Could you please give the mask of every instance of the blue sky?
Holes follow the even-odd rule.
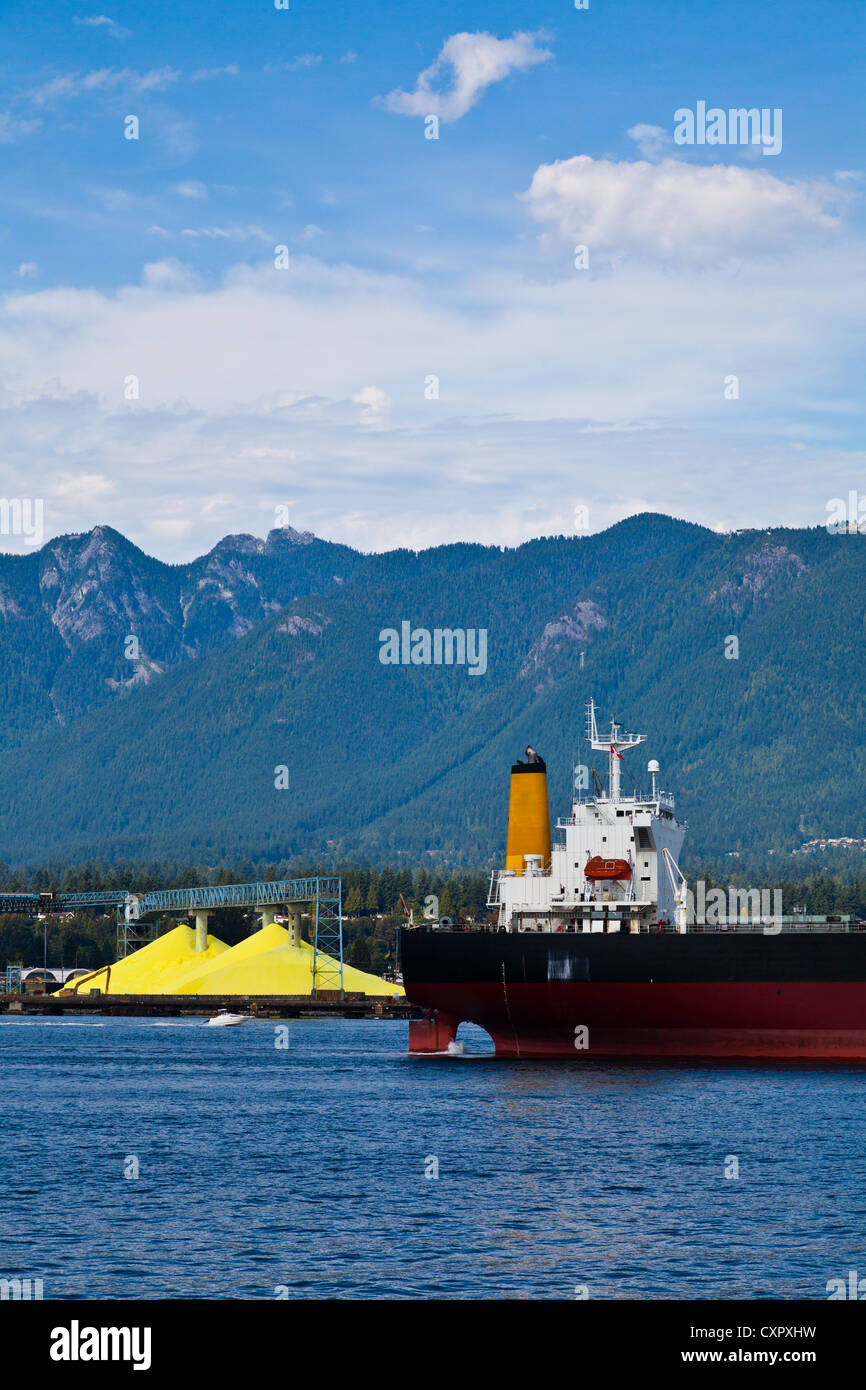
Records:
[[[5,442],[0,496],[43,498],[47,535],[107,522],[169,560],[200,553],[228,530],[264,534],[287,507],[293,525],[370,549],[472,538],[509,545],[533,534],[573,531],[579,506],[593,531],[646,506],[717,526],[822,523],[828,499],[865,486],[862,400],[864,268],[862,58],[866,11],[861,3],[646,3],[592,0],[586,12],[567,4],[333,4],[294,0],[285,12],[262,0],[164,6],[7,3],[1,20],[0,425]],[[784,140],[777,156],[750,145],[675,146],[674,112],[697,105],[782,109]],[[425,114],[440,114],[439,140],[424,139]],[[26,537],[0,535],[2,549],[26,550]],[[289,247],[289,270],[274,268],[275,246]],[[141,123],[138,141],[122,138],[130,113]],[[575,268],[574,245],[588,246],[589,266]]]

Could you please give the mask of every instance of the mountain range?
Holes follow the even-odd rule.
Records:
[[[593,535],[538,539],[510,549],[465,543],[368,555],[285,527],[266,537],[227,536],[206,555],[186,565],[164,565],[108,527],[54,539],[28,555],[0,555],[0,671],[4,716],[0,730],[0,859],[14,865],[124,859],[319,863],[340,861],[482,868],[500,861],[504,847],[509,766],[530,742],[549,763],[552,817],[567,813],[575,764],[605,765],[604,755],[590,757],[583,734],[585,701],[593,695],[600,715],[650,737],[623,762],[623,787],[646,786],[646,758],[656,757],[688,828],[688,856],[788,851],[813,838],[866,835],[859,775],[866,749],[864,626],[865,541],[860,535],[777,528],[725,534],[646,512]],[[387,631],[406,636],[417,662],[382,660]],[[484,632],[485,666],[460,659],[460,635]],[[444,659],[427,661],[436,631],[444,632]]]

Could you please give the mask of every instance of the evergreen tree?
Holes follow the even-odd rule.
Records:
[[[346,895],[343,906],[344,913],[349,916],[355,916],[359,914],[362,908],[362,903],[360,889],[356,886],[352,886]]]
[[[398,903],[397,877],[390,867],[383,868],[379,877],[379,892],[378,896],[380,912],[392,913]]]
[[[369,973],[371,969],[371,953],[369,944],[365,935],[360,934],[352,941],[348,954],[348,963],[355,968]]]

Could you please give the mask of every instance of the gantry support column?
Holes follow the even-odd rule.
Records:
[[[263,929],[273,924],[275,920],[276,910],[275,906],[264,906],[261,910],[261,928]]]
[[[197,909],[194,914],[195,918],[195,953],[198,954],[206,951],[207,947],[209,911]]]
[[[289,918],[287,926],[289,934],[289,944],[296,947],[301,944],[301,910],[299,906],[293,905],[288,908],[288,914]]]

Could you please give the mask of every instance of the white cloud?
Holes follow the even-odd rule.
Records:
[[[641,155],[646,159],[652,161],[663,157],[667,150],[673,143],[671,133],[664,128],[656,125],[640,123],[627,130],[628,137],[635,142]]]
[[[140,206],[146,206],[150,200],[146,199],[142,200],[131,194],[127,189],[116,187],[100,187],[93,190],[94,196],[107,211],[124,214],[129,213]]]
[[[73,17],[73,23],[85,27],[102,29],[112,37],[118,40],[123,40],[131,36],[131,31],[122,27],[109,17],[104,15],[96,16]]]
[[[435,62],[419,75],[413,92],[394,90],[379,101],[386,109],[399,114],[425,117],[433,113],[446,122],[458,120],[470,110],[489,86],[506,78],[513,72],[523,71],[551,58],[552,52],[536,45],[542,34],[518,32],[508,39],[499,39],[487,32],[463,33],[453,35],[446,40]]]
[[[176,119],[162,112],[151,111],[148,115],[148,131],[156,140],[166,161],[173,162],[183,162],[192,156],[198,148],[198,139],[195,126],[191,122],[181,119]]]
[[[193,528],[194,523],[191,519],[175,518],[154,518],[146,522],[147,533],[161,540],[176,541],[189,535]]]
[[[291,72],[310,68],[322,62],[322,55],[311,53],[306,53],[293,60],[272,64],[266,64],[262,70],[269,73]]]
[[[383,390],[374,386],[367,386],[352,396],[353,402],[362,406],[361,419],[366,424],[380,424],[388,414],[393,404],[387,393]]]
[[[269,243],[274,242],[274,237],[255,224],[246,225],[232,225],[228,227],[220,227],[184,228],[181,232],[182,236],[192,239],[224,240],[231,242],[258,241]]]
[[[8,113],[0,112],[0,144],[13,144],[19,139],[35,132],[41,125],[40,120],[19,119]]]
[[[533,217],[552,228],[566,241],[585,244],[592,250],[610,252],[623,251],[642,256],[696,264],[789,251],[801,241],[838,231],[845,194],[828,182],[785,180],[765,171],[727,165],[695,166],[668,159],[658,164],[597,160],[584,155],[538,167],[523,197]]]
[[[196,180],[188,180],[176,184],[174,190],[179,195],[186,198],[202,199],[207,197],[207,187],[203,182]]]
[[[160,261],[148,263],[143,268],[143,283],[150,288],[159,289],[187,289],[198,285],[198,278],[192,268],[183,264],[174,258],[170,257]]]
[[[56,379],[67,394],[91,393],[113,410],[120,400],[122,375],[132,371],[142,379],[142,409],[165,410],[181,398],[206,415],[228,409],[268,413],[290,403],[296,416],[302,407],[313,418],[370,388],[390,396],[396,424],[441,422],[443,414],[473,418],[573,419],[614,426],[649,419],[691,420],[722,406],[722,380],[729,371],[741,374],[741,394],[765,405],[811,399],[849,360],[849,336],[866,299],[865,251],[855,243],[841,242],[832,257],[815,257],[808,247],[788,259],[670,274],[667,266],[623,265],[614,275],[594,276],[575,271],[553,281],[502,270],[472,273],[450,286],[326,263],[299,252],[292,257],[292,274],[277,272],[267,251],[259,267],[237,266],[219,283],[178,292],[182,269],[171,259],[153,261],[144,286],[127,285],[110,294],[62,287],[9,295],[0,304],[0,356],[9,390],[37,392]],[[441,401],[424,400],[424,380],[432,372],[441,377]],[[357,410],[334,407],[341,422],[357,421]],[[379,398],[372,396],[357,402],[370,409]],[[226,345],[240,343],[244,353],[226,352]]]
[[[32,100],[40,107],[64,98],[76,97],[96,91],[107,91],[122,88],[136,94],[164,90],[178,80],[182,74],[169,66],[141,73],[131,69],[119,69],[105,68],[91,71],[84,74],[72,73],[59,76],[32,90],[30,94]]]
[[[19,266],[17,272],[18,277],[22,279],[35,278],[38,276],[38,264],[35,262],[22,262]]]
[[[237,64],[230,64],[225,66],[200,69],[193,74],[191,80],[195,82],[214,79],[223,76],[234,76],[239,74],[239,68]]]
[[[458,536],[510,544],[536,533],[571,529],[576,502],[588,504],[592,530],[629,513],[650,490],[654,506],[697,520],[737,524],[822,522],[827,498],[857,486],[866,462],[856,446],[862,407],[850,345],[866,310],[866,250],[841,236],[832,256],[815,256],[809,245],[774,260],[700,269],[628,262],[606,276],[569,272],[556,280],[506,267],[428,283],[294,254],[290,276],[275,271],[268,251],[259,266],[238,265],[218,283],[184,283],[185,268],[170,260],[150,263],[142,283],[104,292],[60,288],[13,293],[0,300],[0,420],[7,494],[45,495],[48,532],[83,530],[100,519],[175,558],[203,551],[226,529],[259,531],[263,514],[291,495],[298,525],[366,548],[435,543]],[[63,486],[64,477],[111,478],[116,490],[93,498]],[[123,399],[124,376],[138,375],[142,394],[133,407]],[[724,376],[740,375],[741,400],[724,402]],[[425,378],[440,375],[441,399],[424,399]],[[226,507],[206,516],[202,501],[227,498]]]
[[[115,484],[108,478],[101,474],[84,474],[80,473],[75,475],[61,474],[52,485],[52,492],[55,497],[62,499],[73,499],[83,502],[92,502],[112,494],[115,490]]]

